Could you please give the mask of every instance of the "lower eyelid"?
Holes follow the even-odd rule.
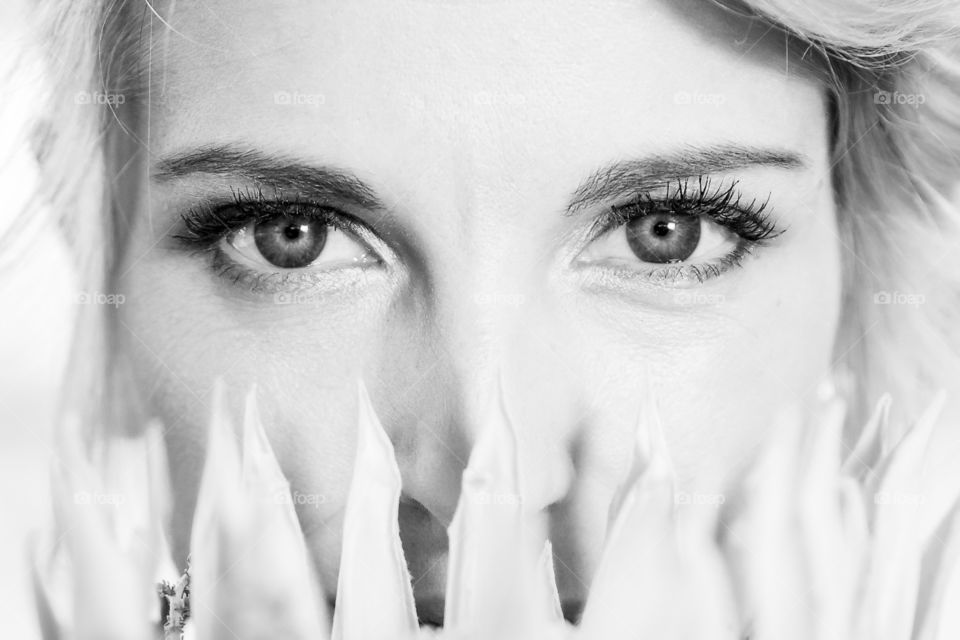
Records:
[[[254,295],[273,295],[275,304],[319,304],[328,295],[332,295],[340,291],[359,288],[385,279],[388,275],[382,270],[361,267],[320,270],[290,270],[260,271],[237,262],[223,252],[219,246],[214,249],[210,267],[215,276],[228,282],[231,287],[245,290]]]
[[[661,289],[682,289],[701,285],[718,278],[742,266],[742,262],[753,255],[754,247],[747,241],[741,241],[736,248],[727,255],[712,262],[690,263],[666,263],[662,264],[644,263],[636,263],[644,267],[630,266],[621,266],[591,262],[580,263],[574,262],[574,270],[592,284],[599,285],[605,288],[614,278],[621,285],[629,283]]]

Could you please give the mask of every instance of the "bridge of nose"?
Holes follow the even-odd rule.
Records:
[[[446,148],[444,159],[434,159],[429,178],[413,185],[404,202],[420,253],[388,340],[393,355],[383,361],[393,371],[391,388],[380,390],[394,418],[383,420],[394,442],[407,504],[401,511],[406,550],[412,571],[434,574],[445,565],[435,552],[447,543],[442,531],[451,521],[460,495],[461,479],[473,446],[489,415],[499,375],[503,380],[505,403],[519,441],[522,499],[532,513],[564,498],[572,481],[571,445],[582,413],[575,351],[582,348],[575,329],[565,326],[556,289],[550,285],[552,258],[557,250],[554,229],[563,219],[550,214],[563,205],[550,199],[563,192],[510,174],[517,159],[505,148],[498,164],[499,143],[465,138],[462,145]],[[418,585],[417,600],[442,594],[442,583],[427,585],[428,578]]]

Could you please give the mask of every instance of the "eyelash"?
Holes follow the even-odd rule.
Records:
[[[230,233],[238,230],[249,224],[268,220],[279,215],[297,215],[309,217],[339,229],[354,232],[363,225],[346,214],[331,206],[293,200],[286,200],[278,193],[276,198],[268,199],[259,191],[233,192],[233,202],[229,204],[201,205],[182,214],[183,232],[172,237],[185,246],[201,250],[208,250]]]
[[[666,185],[664,194],[658,195],[653,192],[642,192],[626,203],[611,206],[594,221],[589,237],[591,241],[638,218],[658,212],[707,217],[739,237],[741,241],[734,251],[714,263],[694,264],[668,264],[643,272],[634,270],[634,274],[654,283],[669,283],[693,280],[702,283],[742,264],[743,260],[757,247],[763,246],[784,233],[765,212],[769,202],[769,196],[763,201],[752,200],[746,202],[738,187],[739,181],[734,181],[728,186],[715,186],[710,177],[700,176],[679,179]]]
[[[211,267],[216,274],[235,285],[243,284],[253,291],[265,291],[280,292],[312,285],[323,274],[294,270],[283,270],[259,273],[235,262],[221,251],[220,244],[223,239],[250,224],[269,220],[279,215],[304,216],[348,233],[367,244],[377,236],[368,226],[333,206],[286,198],[278,191],[269,198],[259,190],[233,191],[232,201],[199,205],[181,214],[182,231],[172,236],[179,246],[196,254],[211,254]]]
[[[664,193],[641,192],[625,203],[613,205],[594,219],[588,236],[591,241],[638,218],[658,212],[708,217],[741,238],[739,245],[726,256],[712,263],[696,264],[667,264],[645,271],[632,269],[622,275],[642,278],[652,283],[669,284],[687,281],[705,282],[741,265],[756,247],[764,245],[784,233],[765,212],[770,199],[745,202],[736,180],[728,186],[715,186],[708,176],[679,179],[665,186]],[[230,234],[253,222],[260,222],[283,214],[308,216],[363,240],[377,236],[369,227],[333,206],[287,199],[278,192],[270,199],[259,190],[233,191],[232,202],[200,205],[182,214],[182,232],[172,236],[183,247],[199,253],[213,253],[212,266],[218,275],[238,284],[242,281],[254,290],[289,288],[304,283],[297,272],[257,273],[232,261],[219,251],[219,243]]]

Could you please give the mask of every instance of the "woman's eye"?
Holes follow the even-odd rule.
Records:
[[[715,261],[721,260],[735,251],[742,241],[736,234],[712,220],[709,216],[670,212],[654,212],[635,217],[605,232],[588,246],[581,255],[581,260],[592,263],[601,262],[617,264],[638,262],[657,265]]]
[[[264,219],[250,222],[245,226],[228,234],[224,239],[224,243],[249,261],[281,269],[303,269],[309,267],[332,268],[361,265],[376,262],[377,258],[366,244],[348,231],[327,221],[308,216],[284,213]]]
[[[327,224],[300,217],[279,216],[253,225],[254,244],[264,259],[275,266],[292,269],[306,267],[319,257],[327,243],[328,229]]]

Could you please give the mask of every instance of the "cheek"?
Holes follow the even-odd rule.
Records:
[[[690,291],[689,304],[656,310],[653,305],[572,294],[564,316],[571,320],[568,339],[581,347],[569,366],[582,370],[579,395],[585,399],[584,426],[575,442],[576,483],[559,512],[567,521],[555,548],[573,548],[580,575],[591,575],[603,544],[608,507],[630,464],[638,415],[647,379],[651,378],[680,491],[703,495],[707,505],[722,496],[730,475],[747,462],[785,404],[802,401],[814,393],[821,378],[829,371],[839,312],[840,273],[831,207],[824,207],[823,219],[813,223],[788,246],[771,250],[744,265],[743,271]],[[561,588],[575,593],[582,587],[575,578],[560,574]]]
[[[590,331],[598,345],[589,365],[595,379],[615,390],[607,401],[602,422],[619,428],[598,428],[591,435],[594,445],[593,472],[604,488],[614,487],[626,471],[634,425],[621,416],[636,417],[646,377],[651,376],[680,485],[716,492],[722,489],[724,478],[747,461],[785,405],[807,402],[830,370],[840,311],[840,259],[832,206],[827,201],[815,217],[791,228],[792,238],[781,247],[771,247],[748,260],[741,271],[681,294],[684,303],[668,310],[655,311],[638,305],[610,302],[579,306],[590,309],[581,322],[581,332]]]
[[[213,381],[221,378],[226,385],[231,413],[239,426],[245,394],[255,386],[262,416],[277,456],[293,488],[303,528],[308,534],[329,527],[336,530],[350,481],[355,444],[356,379],[370,374],[369,362],[378,360],[391,303],[384,295],[366,296],[362,308],[352,300],[334,304],[275,304],[269,301],[241,301],[236,294],[225,297],[215,276],[203,271],[200,259],[187,261],[182,256],[164,257],[159,252],[133,267],[122,286],[127,299],[123,313],[125,351],[132,361],[137,389],[148,390],[147,410],[165,422],[175,491],[175,543],[181,553],[185,548],[202,467]]]

